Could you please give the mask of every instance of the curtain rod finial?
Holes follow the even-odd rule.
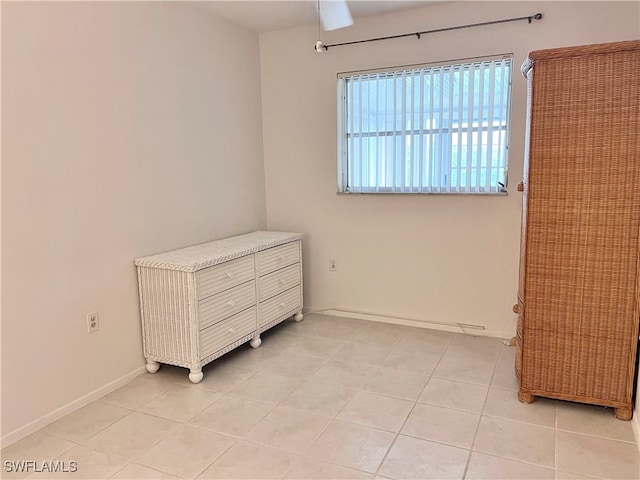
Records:
[[[529,16],[527,19],[529,24],[531,24],[533,19],[538,20],[540,20],[542,17],[542,13],[538,13],[532,16]]]
[[[328,47],[325,46],[321,40],[318,40],[315,45],[314,48],[317,53],[322,53],[326,50],[328,50]]]

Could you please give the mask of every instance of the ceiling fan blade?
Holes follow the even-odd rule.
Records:
[[[346,0],[319,0],[319,13],[323,28],[326,31],[334,30],[346,27],[353,24],[353,20],[347,4]]]

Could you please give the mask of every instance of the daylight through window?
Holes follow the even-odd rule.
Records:
[[[508,125],[512,63],[510,56],[475,59],[463,63],[415,66],[395,69],[339,74],[339,87],[339,191],[354,193],[500,193],[506,191],[507,172]]]

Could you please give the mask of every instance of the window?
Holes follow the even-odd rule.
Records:
[[[481,58],[459,63],[413,66],[387,70],[338,74],[339,114],[339,162],[339,192],[360,193],[494,193],[506,192],[507,172],[508,126],[512,61],[510,55],[497,58]]]

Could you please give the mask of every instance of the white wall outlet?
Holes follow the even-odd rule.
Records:
[[[332,271],[336,271],[337,269],[336,261],[334,260],[330,260],[329,265],[329,270]]]
[[[88,333],[92,333],[98,331],[99,329],[99,318],[97,310],[96,312],[92,312],[87,314],[86,318],[87,322],[87,329]]]

